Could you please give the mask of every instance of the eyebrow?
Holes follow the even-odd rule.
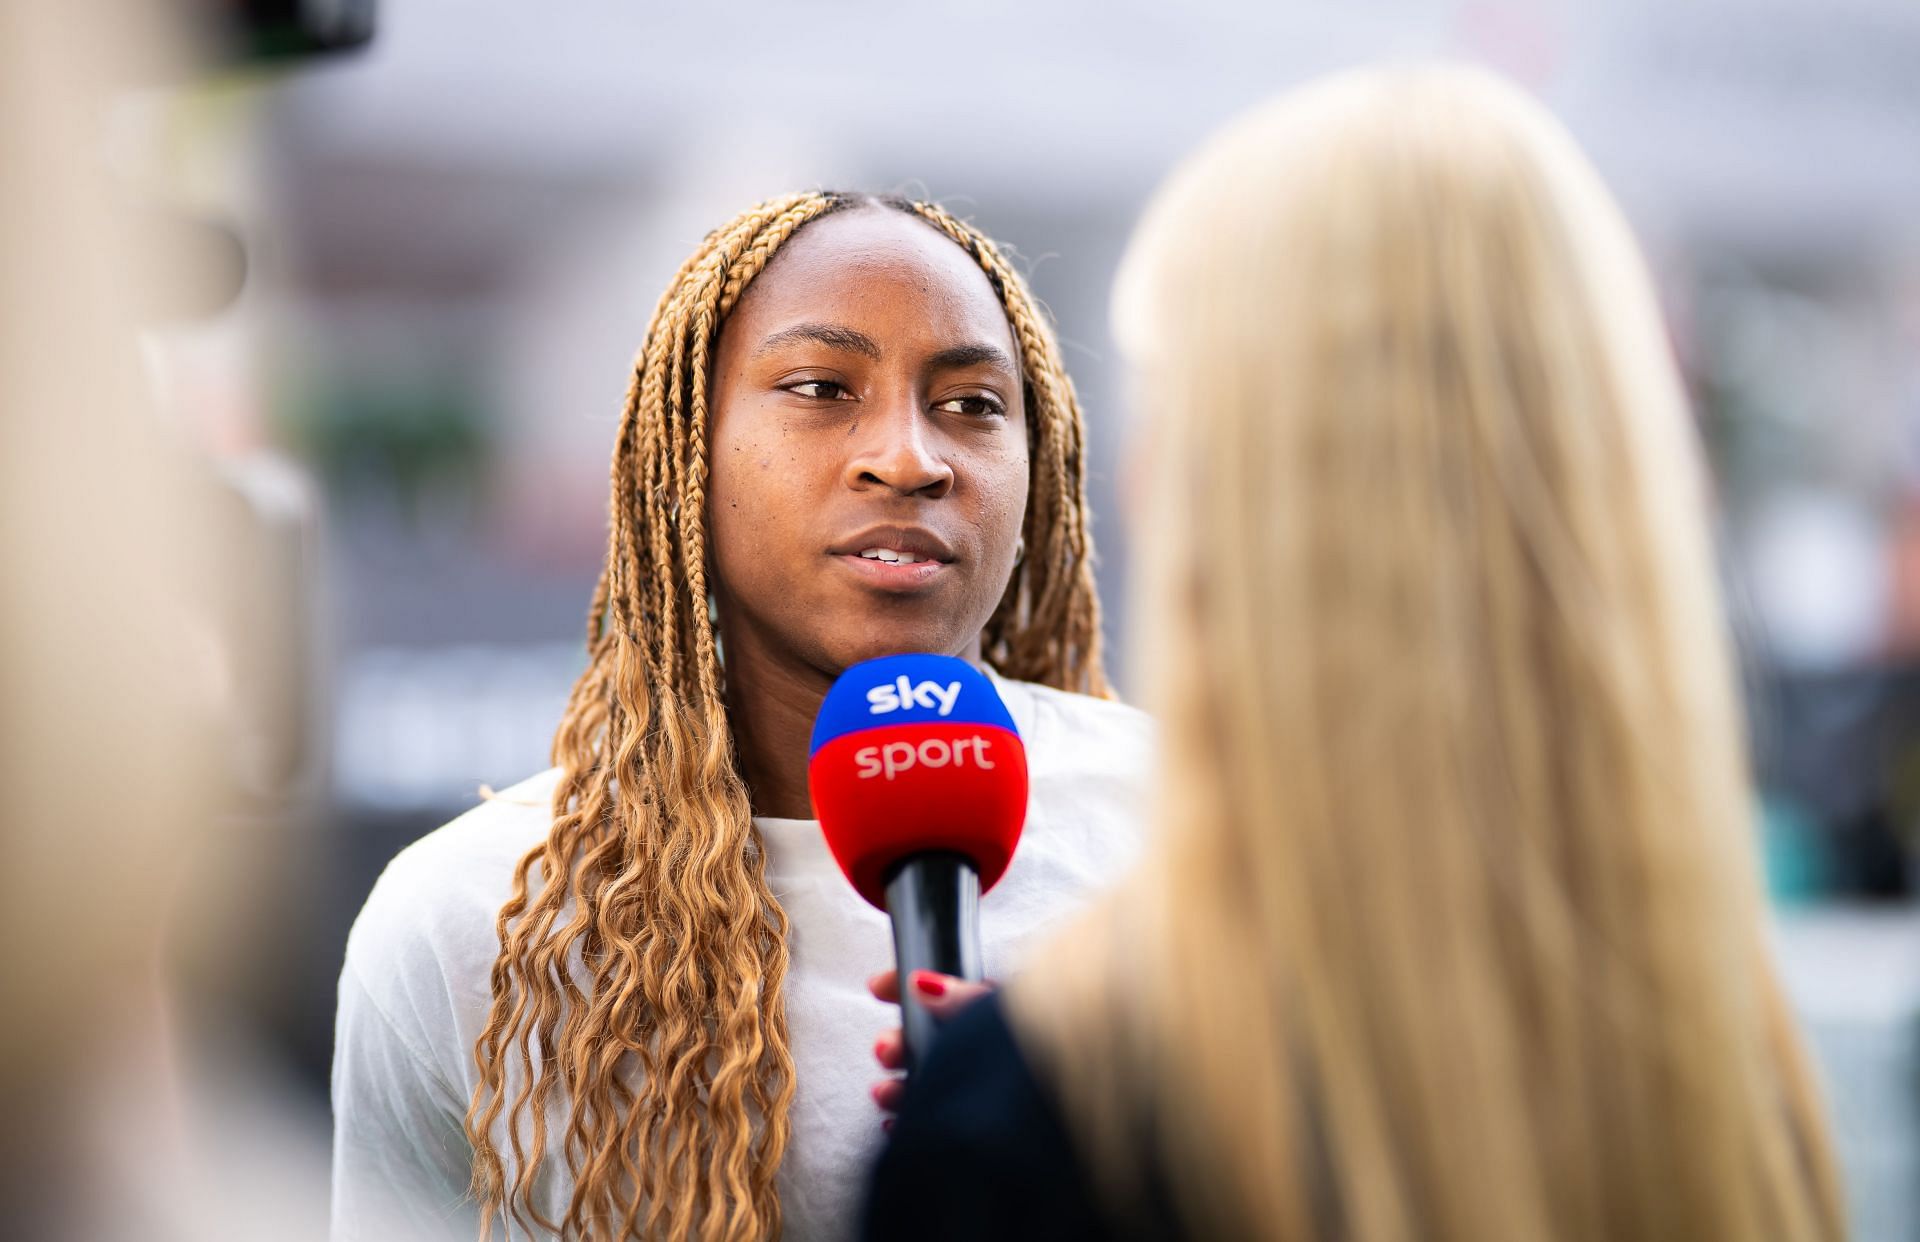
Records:
[[[984,344],[970,344],[947,348],[936,353],[927,361],[930,369],[957,369],[985,364],[998,366],[1016,375],[1020,370],[1005,351],[997,347]]]
[[[872,338],[854,329],[838,325],[814,323],[803,323],[775,332],[763,340],[755,354],[764,354],[785,345],[801,342],[814,342],[839,351],[860,354],[876,361],[881,357],[880,347]]]
[[[778,331],[765,338],[755,352],[761,356],[784,346],[801,342],[817,343],[839,351],[858,354],[874,360],[881,359],[882,349],[873,338],[853,328],[829,323],[802,323]],[[994,365],[1016,374],[1019,369],[1007,352],[993,345],[975,343],[950,347],[932,354],[927,364],[930,369],[949,370],[981,365]]]

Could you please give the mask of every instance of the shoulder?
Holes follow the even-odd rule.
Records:
[[[1001,680],[997,683],[1027,737],[1030,762],[1067,769],[1102,769],[1146,775],[1154,748],[1155,734],[1151,718],[1142,710],[1114,699],[1105,699],[1028,682]]]
[[[513,871],[521,858],[544,839],[551,825],[551,797],[560,775],[552,769],[491,796],[477,806],[408,846],[390,861],[370,893],[349,935],[344,973],[392,1028],[435,1046],[450,1046],[452,1036],[464,1036],[487,1004],[489,971],[498,952],[497,917],[511,891]]]
[[[992,896],[1003,920],[1024,906],[1030,932],[1050,928],[1094,893],[1105,889],[1132,865],[1146,837],[1156,769],[1155,731],[1147,714],[1122,703],[1029,683],[1001,680],[998,684],[1025,742],[1030,794],[1028,817],[1012,867]]]
[[[425,937],[435,939],[465,931],[476,913],[484,910],[488,928],[509,893],[513,866],[546,836],[552,821],[550,798],[560,775],[552,769],[487,798],[477,806],[410,844],[390,861],[376,883],[351,933],[348,951],[349,960]]]

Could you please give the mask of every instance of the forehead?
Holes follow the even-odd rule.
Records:
[[[860,329],[883,344],[906,337],[938,349],[963,341],[996,344],[1017,358],[1007,317],[983,269],[958,245],[919,218],[891,208],[865,207],[835,213],[807,224],[787,242],[749,286],[723,327],[723,335],[756,339],[794,323],[828,321]]]

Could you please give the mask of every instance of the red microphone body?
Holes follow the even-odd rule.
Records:
[[[930,970],[976,981],[984,977],[979,932],[979,896],[1001,878],[1010,863],[1026,814],[1028,783],[1024,748],[1010,715],[988,679],[964,661],[946,656],[904,655],[863,662],[843,672],[823,702],[813,730],[809,775],[814,808],[831,851],[857,892],[891,916],[909,1069],[931,1044],[935,1025],[906,984],[913,971]]]

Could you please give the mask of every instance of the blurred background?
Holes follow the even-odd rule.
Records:
[[[1056,319],[1091,424],[1093,487],[1108,625],[1123,675],[1127,552],[1112,488],[1128,394],[1107,335],[1107,288],[1131,222],[1170,163],[1231,114],[1309,76],[1359,62],[1445,55],[1491,65],[1537,93],[1571,128],[1630,211],[1652,259],[1718,479],[1725,578],[1741,639],[1765,809],[1759,823],[1789,982],[1825,1066],[1862,1239],[1920,1239],[1920,397],[1920,7],[1909,0],[1267,3],[734,3],[712,6],[435,0],[238,0],[176,7],[199,42],[170,68],[117,79],[92,124],[114,185],[197,275],[160,313],[141,315],[141,376],[160,424],[202,463],[221,526],[216,623],[233,640],[222,677],[217,852],[254,912],[194,992],[234,1032],[296,1153],[324,1148],[334,986],[348,924],[389,856],[496,788],[539,770],[581,654],[585,608],[604,545],[608,458],[630,361],[660,288],[703,233],[752,201],[789,189],[828,185],[933,196],[1008,244]],[[324,1154],[286,1174],[308,1203],[324,1199]]]

